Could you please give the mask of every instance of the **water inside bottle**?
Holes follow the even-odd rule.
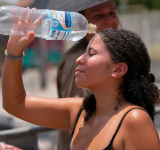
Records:
[[[44,19],[42,22],[42,27],[41,25],[42,30],[41,28],[42,32],[42,38],[46,38],[45,39],[49,36],[50,31],[52,27],[51,28],[52,22],[52,20],[50,19]]]
[[[72,31],[71,33],[71,37],[70,35],[69,41],[72,40],[73,41],[77,41],[82,39],[83,37],[84,39],[84,35],[85,37],[87,33],[86,30],[81,30],[83,31]]]

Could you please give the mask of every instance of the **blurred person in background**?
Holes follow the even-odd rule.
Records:
[[[78,88],[75,84],[75,71],[77,67],[76,59],[84,53],[85,53],[87,45],[90,40],[94,35],[88,34],[85,38],[81,40],[64,54],[60,62],[58,67],[57,84],[58,94],[59,98],[72,97],[84,97],[87,95],[88,91],[84,89],[80,88]],[[85,16],[89,23],[94,23],[97,27],[97,31],[101,31],[107,29],[118,29],[119,27],[119,20],[117,15],[117,11],[114,0],[105,0],[107,1],[100,4],[90,8],[87,7],[85,10],[80,11],[81,14]],[[58,137],[58,150],[64,150],[67,148],[70,137],[70,135],[69,131],[65,130],[59,130]]]

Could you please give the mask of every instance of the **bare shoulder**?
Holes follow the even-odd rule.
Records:
[[[135,127],[140,127],[147,123],[148,126],[150,126],[154,127],[154,124],[151,118],[147,112],[143,110],[136,108],[138,109],[134,109],[129,112],[126,116],[125,119],[125,124],[128,125],[126,126],[130,128]]]
[[[133,109],[127,114],[124,120],[123,125],[125,133],[124,137],[125,149],[129,149],[128,148],[132,150],[133,149],[140,150],[142,149],[149,150],[153,148],[155,150],[159,150],[159,138],[158,133],[154,124],[151,118],[148,113],[143,110],[139,109]]]

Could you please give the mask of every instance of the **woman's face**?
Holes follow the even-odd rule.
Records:
[[[109,83],[111,76],[111,57],[109,51],[108,51],[100,40],[100,35],[96,35],[90,42],[86,50],[85,54],[81,55],[77,60],[78,66],[76,70],[75,77],[76,75],[75,82],[77,87],[83,88],[92,89],[98,86],[102,86],[107,84],[108,83]]]

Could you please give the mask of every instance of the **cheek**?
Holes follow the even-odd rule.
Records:
[[[95,21],[94,25],[95,23],[97,27],[97,31],[100,31],[110,28],[118,29],[119,25],[119,21],[118,17],[113,17],[109,22],[108,20],[108,24],[106,20],[106,22],[102,19],[103,20]]]
[[[114,23],[117,29],[119,26],[119,22],[120,24],[118,17],[115,17],[114,22]]]
[[[97,31],[99,31],[103,28],[104,24],[102,20],[100,20],[94,23],[94,25],[95,23],[97,27]]]
[[[105,61],[101,59],[96,58],[98,59],[92,61],[88,61],[87,68],[86,77],[86,81],[88,84],[89,85],[95,85],[100,84],[105,81],[106,81],[108,74],[107,76],[108,72],[108,63]]]

